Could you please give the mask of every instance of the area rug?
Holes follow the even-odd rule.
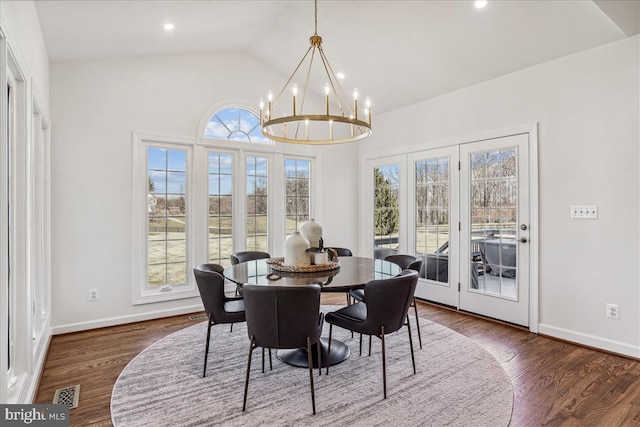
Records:
[[[165,337],[144,350],[125,367],[114,386],[111,403],[112,420],[115,427],[180,426],[403,426],[508,426],[513,404],[513,387],[507,375],[496,358],[473,341],[441,325],[421,318],[423,349],[419,349],[416,332],[413,327],[417,374],[413,374],[406,328],[387,336],[387,400],[383,399],[380,339],[374,338],[371,357],[367,355],[367,338],[363,340],[363,355],[359,357],[358,336],[334,327],[333,336],[349,345],[352,353],[347,360],[330,368],[329,375],[314,373],[317,414],[312,416],[308,369],[289,366],[273,356],[273,370],[269,370],[267,359],[265,373],[261,372],[260,349],[254,351],[246,412],[241,412],[249,341],[246,332],[246,324],[235,324],[231,333],[228,325],[213,326],[207,377],[201,378],[206,332],[206,322],[191,326]],[[324,313],[337,307],[322,306]],[[323,337],[329,337],[327,324]]]

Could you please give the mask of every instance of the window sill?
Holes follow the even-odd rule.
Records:
[[[169,301],[189,298],[198,297],[199,295],[198,291],[192,288],[186,289],[181,289],[178,287],[174,287],[165,291],[149,291],[133,296],[133,305],[139,305]]]

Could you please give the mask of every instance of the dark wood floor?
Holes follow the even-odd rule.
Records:
[[[441,324],[470,338],[497,356],[513,382],[515,397],[511,426],[640,426],[640,361],[605,353],[530,333],[524,330],[426,303],[418,303],[420,316]],[[71,426],[111,426],[109,406],[113,386],[119,374],[131,359],[149,345],[166,335],[202,320],[192,320],[186,315],[53,337],[35,403],[51,403],[55,389],[81,384],[79,407],[70,411]],[[344,296],[323,295],[323,304],[344,304]]]

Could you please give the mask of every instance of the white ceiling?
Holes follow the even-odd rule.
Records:
[[[372,97],[377,114],[388,111],[566,55],[625,38],[640,31],[640,0],[490,0],[485,9],[476,9],[472,0],[418,1],[388,0],[319,0],[318,5],[318,34],[322,36],[324,50],[334,70],[347,74],[342,84],[347,91],[357,85],[361,94]],[[286,75],[290,74],[309,46],[309,37],[314,33],[314,3],[310,0],[163,1],[51,0],[35,0],[50,61],[238,50],[252,55]],[[161,26],[168,21],[175,23],[174,32],[166,33]],[[284,82],[273,82],[277,89]]]

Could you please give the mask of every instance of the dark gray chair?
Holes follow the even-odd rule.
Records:
[[[384,397],[386,400],[386,364],[385,335],[395,332],[405,325],[407,326],[414,374],[416,373],[413,345],[408,314],[409,307],[413,298],[418,278],[418,273],[412,270],[404,270],[397,276],[389,279],[373,280],[367,283],[364,288],[364,293],[367,301],[346,306],[338,311],[327,313],[325,319],[330,324],[328,356],[330,359],[332,329],[334,325],[362,334],[370,336],[374,335],[381,339],[382,354],[383,386]],[[327,364],[327,375],[330,367]]]
[[[420,275],[423,264],[423,259],[412,255],[398,254],[386,256],[385,260],[396,264],[404,270],[406,269],[416,271]],[[411,305],[414,309],[415,317],[420,349],[422,349],[422,341],[416,302],[415,297],[412,297]],[[354,289],[349,292],[350,297],[357,301],[364,302],[364,291],[361,289]]]
[[[266,259],[271,258],[270,254],[266,252],[260,251],[238,251],[231,254],[230,257],[231,264],[234,265],[244,262],[261,259]],[[237,284],[235,295],[242,295],[242,286]]]
[[[203,371],[203,377],[206,376],[207,361],[210,343],[211,326],[217,324],[231,324],[245,321],[244,300],[240,297],[226,297],[224,291],[224,284],[225,278],[221,275],[224,269],[221,265],[208,263],[210,264],[199,264],[193,268],[195,278],[204,307],[208,317],[208,324]]]
[[[256,285],[244,284],[244,294],[248,335],[250,340],[244,392],[243,411],[245,411],[253,350],[258,347],[272,349],[283,349],[306,348],[308,355],[309,374],[313,414],[315,414],[315,396],[313,376],[312,345],[316,344],[320,338],[322,330],[324,315],[319,311],[321,287],[317,285],[297,286]],[[316,345],[318,356],[318,369],[321,370],[320,345]]]
[[[351,250],[347,248],[337,247],[327,247],[330,249],[334,249],[339,258],[340,257],[353,256],[352,252]],[[347,304],[350,304],[350,297],[348,293],[346,294],[347,300]]]
[[[352,252],[351,250],[347,248],[335,247],[328,247],[331,249],[335,250],[338,256],[353,256]]]
[[[260,251],[239,251],[231,254],[230,256],[231,264],[233,265],[248,261],[260,259],[271,258],[270,254],[266,252]]]

